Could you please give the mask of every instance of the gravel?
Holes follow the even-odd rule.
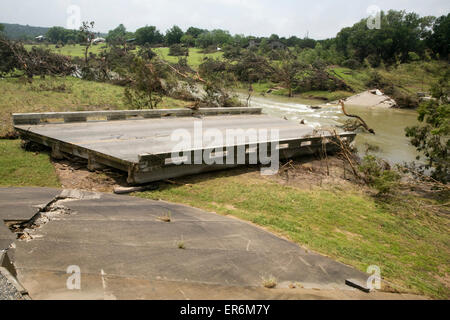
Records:
[[[24,300],[22,296],[17,290],[7,279],[1,272],[0,275],[0,300]]]

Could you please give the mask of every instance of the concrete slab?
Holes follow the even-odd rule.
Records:
[[[210,115],[195,117],[190,115],[190,110],[182,109],[174,109],[184,113],[188,112],[189,116],[178,117],[106,121],[83,121],[79,122],[24,124],[17,117],[31,117],[26,114],[15,114],[15,128],[23,138],[51,147],[53,156],[60,157],[65,153],[88,159],[88,168],[94,169],[100,164],[128,172],[128,182],[132,184],[140,184],[209,171],[229,168],[250,163],[250,154],[258,154],[261,148],[270,152],[272,146],[278,145],[279,155],[281,159],[313,153],[318,150],[326,150],[339,149],[338,144],[333,143],[333,133],[317,132],[310,126],[262,114]],[[173,151],[182,152],[186,162],[182,165],[175,165],[171,155]],[[231,160],[232,164],[210,164],[217,158]],[[238,150],[245,151],[243,163],[236,163]],[[355,133],[340,133],[342,139],[354,140]],[[188,145],[180,146],[180,137],[190,137]],[[38,121],[47,114],[32,114]],[[278,131],[278,137],[271,136],[271,130]],[[233,141],[229,138],[230,130],[234,130]],[[215,141],[216,134],[220,134],[222,141]],[[172,133],[178,131],[177,139],[172,139]],[[257,157],[256,162],[263,163],[261,157]],[[227,159],[227,152],[235,157]],[[252,132],[256,136],[251,137],[247,132]],[[259,134],[262,129],[266,134]],[[243,139],[238,141],[236,135]],[[195,156],[199,160],[194,163]]]
[[[271,128],[280,130],[280,138],[285,139],[302,137],[313,134],[313,128],[305,125],[300,125],[294,122],[264,115],[235,115],[233,116],[211,116],[200,119],[191,117],[179,118],[129,120],[102,122],[88,122],[36,125],[31,127],[27,125],[16,125],[16,128],[27,130],[40,135],[79,146],[103,154],[131,162],[138,163],[140,154],[154,154],[171,153],[179,141],[171,141],[171,134],[175,129],[186,130],[194,139],[194,122],[202,123],[203,133],[210,129],[216,129],[223,133],[224,138],[226,129],[266,129]],[[199,143],[200,135],[195,142]]]
[[[15,254],[13,260],[19,280],[29,292],[32,298],[67,298],[78,294],[65,288],[69,275],[65,273],[69,266],[75,265],[81,268],[82,292],[85,298],[184,298],[178,289],[189,292],[189,296],[196,297],[203,296],[198,290],[219,288],[226,298],[236,293],[257,290],[249,296],[265,296],[268,292],[262,286],[263,278],[276,277],[278,289],[287,288],[295,282],[305,289],[336,290],[355,290],[345,285],[345,279],[351,278],[365,281],[369,275],[318,254],[306,251],[295,244],[248,223],[232,218],[180,205],[123,196],[84,193],[77,196],[82,200],[74,200],[75,193],[66,193],[73,198],[59,201],[58,205],[69,209],[70,214],[54,215],[50,221],[30,233],[32,241],[15,241]],[[142,287],[144,283],[157,286],[157,292],[146,288],[144,293],[131,290],[132,284],[138,282]],[[169,209],[173,220],[169,222],[162,222],[157,218],[165,215]],[[0,204],[13,190],[0,189]],[[24,194],[35,189],[17,188],[17,194]],[[184,243],[185,249],[177,248],[180,241]],[[268,296],[277,296],[270,292]],[[289,294],[289,290],[281,295]],[[159,291],[165,292],[158,296]]]

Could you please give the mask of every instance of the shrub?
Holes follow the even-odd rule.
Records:
[[[400,179],[400,175],[396,172],[391,169],[389,165],[384,161],[379,159],[372,155],[366,155],[363,159],[359,169],[364,175],[366,183],[370,186],[374,187],[378,191],[380,195],[389,193],[397,186]]]
[[[189,48],[184,46],[181,44],[174,44],[169,47],[169,56],[188,56],[189,54]]]
[[[433,86],[432,91],[433,97],[437,100],[432,100],[428,102],[421,104],[418,110],[419,115],[418,119],[423,125],[406,128],[406,136],[409,137],[412,144],[420,152],[424,155],[427,161],[424,169],[432,169],[432,177],[437,180],[443,183],[447,183],[450,179],[450,162],[448,153],[450,149],[450,105],[448,101],[449,84],[450,72],[447,72],[445,76],[439,80],[437,84]]]
[[[355,59],[347,59],[349,60],[345,60],[342,64],[342,66],[349,68],[354,70],[359,68],[361,67],[361,63],[357,60]]]

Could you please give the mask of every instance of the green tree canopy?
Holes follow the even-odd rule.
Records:
[[[194,27],[191,27],[187,29],[186,34],[190,35],[195,38],[196,38],[203,33],[208,32],[208,30],[198,28]]]
[[[176,26],[174,26],[166,32],[166,41],[169,46],[174,44],[178,44],[181,43],[181,38],[183,37],[184,33],[182,30],[182,29],[175,25]]]
[[[127,38],[131,38],[132,35],[133,34],[128,32],[123,24],[120,24],[119,26],[114,29],[109,31],[107,36],[106,39],[108,43],[122,42],[126,40]]]
[[[78,30],[72,30],[66,29],[62,27],[55,26],[55,27],[50,28],[47,33],[46,36],[49,41],[53,43],[57,43],[61,42],[65,44],[69,42],[70,41],[77,42],[81,39],[79,39],[79,34]]]
[[[427,40],[427,44],[432,51],[436,54],[439,54],[441,58],[445,58],[448,59],[450,47],[450,13],[446,16],[442,16],[437,18],[433,26],[433,32],[428,36]]]
[[[408,62],[411,51],[421,56],[424,54],[425,46],[424,39],[434,20],[433,17],[420,17],[415,13],[408,13],[405,11],[398,11],[390,10],[387,14],[382,11],[380,15],[381,21],[380,28],[369,29],[367,25],[367,19],[362,20],[351,27],[345,28],[340,31],[335,39],[336,48],[348,58],[353,58],[362,62],[367,57],[374,67],[383,60],[389,63],[393,63],[397,61],[404,62]]]
[[[136,40],[137,44],[141,45],[150,44],[158,44],[163,43],[164,38],[162,34],[161,34],[159,30],[157,30],[155,26],[146,26],[141,28],[140,28],[136,31],[135,36],[136,34]]]

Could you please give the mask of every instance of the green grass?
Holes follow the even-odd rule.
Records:
[[[344,81],[348,85],[355,91],[358,92],[366,90],[367,88],[365,84],[369,78],[369,74],[367,70],[353,70],[348,68],[340,67],[334,67],[329,70],[330,74]]]
[[[84,57],[85,46],[76,44],[74,45],[67,45],[63,47],[57,49],[55,45],[25,45],[26,50],[30,50],[34,46],[40,46],[44,48],[49,48],[53,52],[63,55],[74,57]],[[207,54],[204,54],[199,51],[203,50],[199,48],[189,48],[189,55],[187,59],[189,66],[196,70],[206,57],[215,58],[220,58],[223,56],[223,52],[219,52]],[[171,63],[177,63],[180,57],[173,56],[169,56],[169,47],[164,47],[162,48],[157,48],[153,49],[160,57],[167,61]],[[89,52],[96,54],[99,54],[103,50],[107,48],[105,44],[98,44],[90,47]]]
[[[418,92],[429,92],[431,87],[449,67],[448,62],[442,61],[433,61],[435,60],[427,62],[421,61],[404,64],[402,64],[394,68],[385,69],[381,68],[377,69],[381,75],[392,82],[397,87],[410,94],[415,94]]]
[[[303,98],[312,99],[317,99],[329,101],[334,101],[352,96],[354,93],[349,92],[345,91],[336,91],[332,92],[326,91],[309,91],[307,92],[301,93],[299,96]]]
[[[60,185],[54,168],[49,160],[49,155],[45,153],[39,153],[27,152],[20,148],[20,140],[0,140],[0,186],[28,186],[51,187],[59,187]]]
[[[83,80],[71,77],[63,78],[51,78],[47,77],[46,79],[34,78],[32,85],[19,79],[0,79],[0,137],[12,129],[11,113],[37,112],[85,111],[92,110],[102,110],[129,109],[124,100],[124,88],[122,87],[110,84]],[[181,108],[187,105],[187,102],[166,97],[164,97],[163,101],[158,108]],[[62,85],[65,86],[65,90],[61,92],[55,89]]]
[[[188,65],[197,71],[199,66],[203,61],[207,57],[216,59],[223,57],[223,52],[217,52],[208,54],[204,54],[199,51],[203,50],[199,48],[189,48],[189,55],[187,58]],[[165,47],[166,48],[157,48],[153,50],[163,59],[171,63],[177,63],[180,57],[173,56],[169,56],[169,48]]]
[[[47,45],[49,46],[42,44],[38,45],[25,45],[25,48],[30,51],[33,46],[38,47],[47,48],[51,50],[51,51],[62,55],[74,57],[84,57],[85,48],[86,47],[78,44],[72,45],[66,45],[60,48],[56,48],[56,45],[51,44]],[[99,44],[97,45],[93,45],[90,47],[88,52],[96,54],[98,54],[102,51],[105,46],[105,44]]]
[[[434,61],[421,61],[401,64],[397,66],[391,66],[387,68],[383,67],[375,68],[382,76],[394,84],[397,88],[406,93],[415,95],[416,92],[423,91],[428,92],[430,88],[438,79],[443,72],[448,69],[448,63],[444,61]],[[340,67],[333,67],[328,71],[332,74],[343,80],[356,91],[363,91],[367,89],[366,82],[369,78],[371,70],[367,69],[352,70],[348,68]]]
[[[381,267],[382,277],[397,286],[401,291],[419,293],[438,298],[450,298],[450,291],[436,277],[446,277],[450,273],[449,230],[448,218],[436,216],[421,209],[419,205],[409,206],[401,203],[383,204],[357,190],[322,190],[308,191],[286,186],[258,176],[234,175],[223,172],[206,179],[200,177],[186,178],[188,185],[180,186],[163,184],[160,190],[136,194],[136,196],[152,199],[161,199],[185,204],[227,215],[229,214],[267,228],[292,240],[299,244],[365,271],[369,265],[377,265]]]

